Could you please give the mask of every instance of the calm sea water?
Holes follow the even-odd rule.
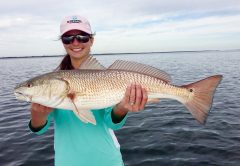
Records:
[[[135,61],[153,66],[166,71],[172,76],[173,84],[180,85],[192,82],[214,74],[222,74],[224,77],[220,85],[216,91],[213,106],[208,119],[207,124],[203,126],[196,122],[188,111],[179,102],[168,100],[163,100],[158,104],[148,104],[144,112],[130,114],[125,126],[120,130],[116,132],[120,144],[124,162],[126,166],[148,166],[171,165],[169,166],[194,165],[240,166],[240,160],[240,69],[239,65],[240,59],[240,52],[227,52],[211,51],[209,52],[189,52],[119,55],[96,56],[103,65],[109,66],[115,59],[121,59]],[[0,59],[0,64],[1,68],[0,73],[0,166],[51,166],[54,162],[53,137],[53,126],[45,135],[37,136],[29,131],[28,126],[30,115],[28,103],[17,101],[13,94],[13,88],[20,82],[32,77],[53,70],[59,63],[62,57],[45,58],[5,59]]]

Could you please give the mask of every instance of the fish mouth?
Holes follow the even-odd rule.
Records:
[[[19,100],[28,101],[26,102],[31,102],[31,97],[27,95],[22,93],[22,92],[15,91],[14,93],[17,99]]]

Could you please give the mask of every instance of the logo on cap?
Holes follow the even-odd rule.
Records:
[[[67,23],[71,23],[69,24],[74,23],[79,23],[83,22],[76,17],[78,16],[73,16],[72,19],[67,21]]]

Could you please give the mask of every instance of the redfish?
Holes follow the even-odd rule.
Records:
[[[72,110],[83,122],[88,123],[97,124],[93,114],[90,110],[95,109],[100,109],[116,105],[118,103],[123,99],[127,86],[131,83],[135,83],[139,84],[147,90],[149,102],[153,101],[157,101],[162,98],[177,100],[185,106],[197,121],[203,124],[206,122],[207,117],[212,105],[214,93],[222,78],[222,75],[215,75],[187,85],[180,86],[172,85],[170,75],[163,71],[153,67],[139,63],[119,60],[115,61],[110,67],[106,68],[97,63],[94,59],[91,58],[86,61],[82,68],[78,70],[61,70],[48,73],[36,77],[19,84],[14,91],[17,99],[41,104],[48,107]]]

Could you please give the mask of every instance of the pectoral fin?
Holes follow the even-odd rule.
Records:
[[[96,121],[94,116],[92,112],[89,110],[79,110],[73,100],[72,99],[73,107],[73,111],[78,118],[85,123],[91,123],[95,125],[96,125]]]

